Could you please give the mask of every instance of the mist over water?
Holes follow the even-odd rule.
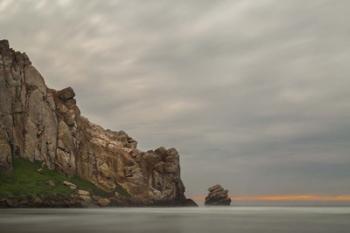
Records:
[[[117,208],[95,209],[0,209],[0,228],[2,233],[74,233],[101,233],[132,232],[155,233],[211,233],[215,232],[220,233],[266,233],[282,232],[291,233],[348,233],[350,228],[350,207],[213,207],[209,208],[203,207],[197,208]]]

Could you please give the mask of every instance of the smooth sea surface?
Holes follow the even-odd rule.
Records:
[[[151,233],[270,233],[284,233],[350,233],[350,207],[208,207],[200,207],[198,208],[116,208],[94,209],[0,209],[0,233],[9,233],[103,233],[134,232]]]

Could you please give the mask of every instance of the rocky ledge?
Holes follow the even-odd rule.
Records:
[[[228,195],[228,190],[225,190],[222,186],[217,184],[213,186],[208,189],[209,193],[205,199],[205,205],[230,205],[231,201],[231,199]]]
[[[0,40],[0,171],[11,171],[13,158],[22,158],[32,161],[41,161],[48,169],[59,171],[69,176],[76,176],[89,181],[106,192],[113,192],[119,186],[126,190],[140,205],[144,204],[185,205],[189,203],[184,194],[185,190],[180,174],[179,154],[175,148],[168,149],[161,147],[155,150],[141,151],[137,148],[137,142],[123,131],[113,131],[102,127],[91,122],[86,118],[82,116],[76,102],[74,90],[70,87],[58,91],[47,87],[42,76],[35,68],[26,54],[13,50],[7,40]]]

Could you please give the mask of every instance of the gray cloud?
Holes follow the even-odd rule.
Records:
[[[0,37],[9,39],[14,48],[27,52],[35,65],[42,73],[50,87],[59,89],[68,86],[73,86],[77,92],[79,104],[84,115],[105,127],[124,130],[137,139],[142,150],[160,146],[175,147],[180,151],[183,176],[189,194],[204,193],[209,185],[218,182],[237,194],[300,193],[320,193],[327,194],[350,193],[349,147],[350,131],[350,78],[350,30],[346,23],[350,20],[348,13],[350,3],[344,0],[334,1],[327,0],[309,1],[290,0],[180,1],[82,1],[21,1],[1,0],[0,5]]]

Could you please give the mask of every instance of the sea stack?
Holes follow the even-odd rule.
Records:
[[[231,202],[231,198],[228,195],[228,190],[226,190],[220,185],[218,184],[213,186],[208,189],[209,192],[206,198],[205,199],[205,205],[224,206],[229,206]]]

